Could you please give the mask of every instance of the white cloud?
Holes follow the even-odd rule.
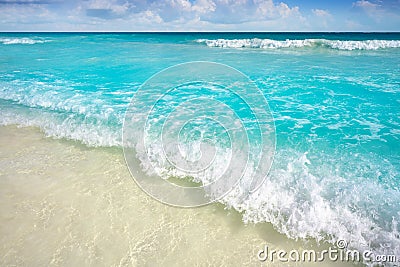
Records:
[[[285,18],[290,16],[292,15],[296,15],[294,16],[300,15],[299,8],[297,6],[292,8],[288,8],[290,7],[286,4],[282,2],[277,6],[276,7],[278,12],[281,17],[281,18]]]
[[[354,1],[353,6],[358,7],[360,7],[368,9],[374,9],[379,6],[380,6],[380,5],[372,3],[368,1],[364,0],[360,0],[360,1],[355,2]]]
[[[173,8],[181,10],[186,12],[191,11],[191,5],[190,1],[186,0],[170,0],[168,1],[164,1],[167,3]]]
[[[216,4],[211,0],[197,0],[192,3],[188,0],[168,0],[170,1],[165,1],[166,5],[164,5],[164,8],[170,8],[183,12],[203,13],[212,12],[216,9]]]
[[[400,9],[399,5],[391,1],[386,1],[376,0],[372,1],[364,0],[360,0],[352,3],[353,11],[359,12],[359,15],[353,16],[357,18],[357,23],[361,24],[360,29],[368,27],[369,32],[370,31],[378,30],[376,29],[387,31],[398,31],[400,23],[400,15],[399,11]]]
[[[312,9],[313,14],[319,17],[331,17],[331,15],[327,10],[317,9]]]
[[[27,5],[5,5],[0,8],[0,20],[1,24],[11,24],[18,28],[19,27],[34,27],[39,24],[48,23],[52,23],[52,21],[57,19],[57,16],[41,5],[33,4]]]
[[[332,28],[334,20],[333,16],[329,13],[329,11],[321,9],[311,9],[313,16],[310,16],[310,20],[313,24],[315,29],[317,30],[324,31]]]
[[[206,20],[212,22],[217,23],[240,24],[253,21],[276,20],[283,18],[300,17],[301,15],[298,7],[290,7],[285,3],[274,3],[273,0],[215,0],[216,7],[213,13],[202,17]]]
[[[361,0],[353,3],[353,7],[356,9],[360,10],[363,12],[378,23],[382,21],[382,19],[384,19],[386,12],[386,11],[381,8],[381,5],[377,4],[365,0]]]
[[[216,8],[216,4],[211,0],[197,0],[192,7],[192,10],[196,12],[203,13],[214,12]]]
[[[162,31],[173,30],[188,31],[192,30],[203,31],[286,31],[335,30],[367,30],[388,26],[392,28],[399,24],[400,18],[385,6],[383,2],[363,0],[356,1],[352,4],[353,10],[358,10],[361,15],[357,17],[357,13],[352,13],[352,23],[345,23],[346,17],[339,14],[332,15],[328,10],[315,8],[305,15],[298,6],[288,4],[279,0],[120,0],[73,0],[69,1],[49,0],[5,0],[0,2],[0,30],[28,30],[39,31],[44,30],[123,31]]]
[[[300,15],[299,8],[296,6],[292,8],[290,8],[287,4],[282,2],[276,5],[272,0],[268,0],[266,1],[256,1],[257,7],[256,7],[259,14],[260,14],[264,17],[269,18],[285,18],[293,15],[294,16],[298,16]]]
[[[162,18],[157,14],[152,11],[148,10],[138,14],[137,15],[136,17],[142,20],[146,20],[148,22],[146,23],[150,23],[161,24],[163,22]],[[136,16],[132,17],[135,18],[135,17]]]
[[[163,1],[159,0],[160,1],[153,1],[147,5],[147,10],[151,10],[152,12],[156,13],[165,21],[181,21],[183,20],[188,21],[199,18],[205,14],[211,14],[216,9],[216,5],[213,0],[197,0],[193,2],[186,0],[167,0]]]
[[[87,3],[83,2],[83,7],[90,10],[106,10],[110,12],[116,16],[122,16],[126,14],[130,7],[133,5],[126,1],[122,3],[117,2],[117,0],[91,0]]]
[[[271,18],[271,17],[275,16],[276,10],[274,3],[273,4],[272,0],[268,0],[270,1],[257,1],[255,2],[257,6],[256,9],[257,10],[256,13],[261,16],[263,17],[267,17]]]

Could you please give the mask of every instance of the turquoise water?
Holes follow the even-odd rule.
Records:
[[[400,37],[399,33],[342,33],[298,33],[267,33],[127,34],[0,33],[0,124],[38,125],[49,136],[77,140],[89,146],[121,146],[121,129],[126,109],[139,86],[151,76],[167,67],[190,61],[209,61],[226,64],[242,72],[255,82],[268,101],[276,126],[276,156],[269,175],[260,189],[251,194],[235,191],[221,202],[242,212],[245,222],[270,222],[280,231],[293,238],[312,238],[334,242],[339,238],[346,239],[350,246],[361,250],[370,249],[377,253],[400,254]]]

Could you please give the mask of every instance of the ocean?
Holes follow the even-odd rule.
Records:
[[[213,62],[232,67],[247,76],[260,90],[268,102],[268,108],[274,120],[276,144],[274,158],[270,171],[260,187],[253,192],[237,189],[218,201],[226,207],[241,212],[243,222],[261,224],[270,221],[276,230],[293,239],[312,239],[334,243],[339,239],[346,240],[349,248],[372,251],[376,254],[400,254],[400,33],[0,33],[0,125],[37,126],[49,137],[74,140],[90,147],[122,147],[122,128],[126,110],[141,85],[154,75],[169,67],[188,62]],[[165,116],[166,109],[157,109],[153,119]],[[160,149],[151,145],[149,153],[156,157]],[[216,167],[214,172],[208,173],[208,180],[222,171]],[[217,147],[224,147],[215,140],[211,143]],[[210,122],[209,127],[218,127]]]

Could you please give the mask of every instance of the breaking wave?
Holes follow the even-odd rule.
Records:
[[[341,50],[374,50],[392,48],[400,48],[400,40],[366,40],[362,41],[340,40],[314,39],[293,40],[287,39],[283,41],[279,40],[252,38],[254,39],[197,39],[196,42],[204,44],[210,47],[237,48],[254,48],[269,49],[292,48],[317,47],[327,48]]]
[[[24,38],[0,38],[0,43],[5,44],[3,45],[21,44],[35,44],[48,42],[49,40],[38,39]]]

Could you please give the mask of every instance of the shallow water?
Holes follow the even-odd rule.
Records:
[[[190,209],[176,208],[161,204],[143,193],[132,179],[125,165],[121,150],[109,148],[88,148],[76,142],[47,139],[35,128],[19,128],[13,127],[0,127],[0,265],[5,266],[13,265],[26,266],[52,266],[56,265],[79,266],[85,265],[96,266],[238,266],[248,265],[257,267],[262,263],[257,260],[257,252],[266,245],[275,249],[315,249],[320,250],[326,246],[316,246],[315,242],[296,242],[275,231],[271,224],[244,225],[241,220],[241,215],[233,210],[225,210],[221,204],[215,204],[200,208]],[[338,266],[328,260],[322,263],[315,263],[316,266]],[[262,265],[268,266],[272,263],[268,261]],[[279,262],[274,262],[274,266],[279,266]]]
[[[230,65],[247,75],[256,83],[267,99],[275,121],[277,143],[275,159],[270,173],[263,186],[256,193],[244,195],[237,190],[220,202],[242,212],[243,221],[258,223],[271,222],[277,230],[293,238],[310,238],[334,242],[343,237],[354,249],[371,249],[377,253],[400,254],[399,224],[400,218],[400,153],[400,76],[400,38],[399,34],[292,34],[232,34],[228,33],[192,34],[16,34],[0,35],[0,121],[2,125],[14,124],[39,127],[49,136],[78,140],[89,146],[121,146],[121,128],[126,108],[134,94],[145,80],[167,67],[189,61],[212,61]]]

